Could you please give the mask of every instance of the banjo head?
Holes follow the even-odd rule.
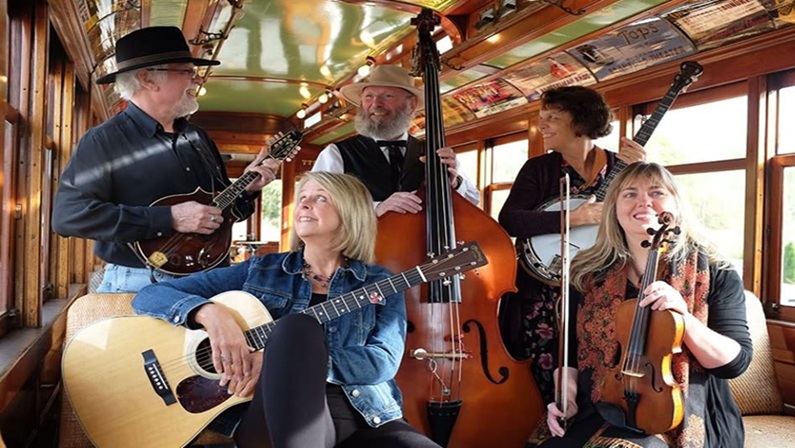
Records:
[[[558,286],[560,282],[562,265],[561,254],[561,234],[544,234],[525,239],[517,239],[517,251],[523,267],[532,276],[549,285]],[[588,225],[571,228],[569,236],[570,249],[569,251],[570,257],[574,257],[579,250],[590,247],[595,243],[598,225]],[[561,211],[563,203],[557,198],[542,205],[538,210],[545,211]],[[573,196],[569,202],[569,210],[573,209],[587,201],[588,196]]]

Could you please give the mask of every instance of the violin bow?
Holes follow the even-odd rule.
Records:
[[[568,404],[568,388],[564,383],[567,377],[569,348],[568,334],[569,328],[569,303],[570,291],[569,287],[570,267],[570,179],[567,172],[560,180],[561,226],[561,279],[559,325],[559,351],[558,355],[559,365],[557,372],[557,378],[556,403],[565,416],[560,419],[561,426],[565,429]]]

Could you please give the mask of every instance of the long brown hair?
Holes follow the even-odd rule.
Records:
[[[617,263],[624,265],[632,258],[625,236],[624,231],[620,225],[616,211],[618,194],[630,184],[639,179],[646,179],[658,184],[670,192],[676,204],[676,222],[681,232],[678,238],[669,247],[665,254],[666,258],[673,262],[683,261],[693,250],[702,250],[708,255],[710,262],[715,262],[722,268],[728,268],[732,265],[718,254],[713,246],[705,241],[700,230],[700,225],[693,217],[677,186],[672,174],[662,166],[655,163],[637,162],[630,165],[615,177],[608,189],[605,197],[602,218],[594,245],[577,253],[571,264],[571,282],[574,287],[582,291],[588,287],[588,283],[607,268]]]

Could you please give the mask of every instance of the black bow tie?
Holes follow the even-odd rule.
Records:
[[[407,141],[405,140],[386,141],[384,140],[376,140],[377,145],[380,147],[386,147],[393,146],[406,147],[407,145]]]

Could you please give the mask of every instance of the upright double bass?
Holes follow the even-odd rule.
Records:
[[[447,170],[436,153],[445,143],[439,88],[439,55],[430,33],[441,20],[426,8],[411,22],[418,27],[419,41],[415,53],[415,75],[421,73],[425,87],[426,121],[426,172],[424,189],[418,192],[425,207],[424,213],[410,214],[387,213],[379,221],[376,255],[378,263],[398,272],[455,247],[458,240],[478,241],[490,264],[463,280],[455,276],[407,291],[408,330],[405,355],[396,379],[404,395],[404,414],[407,420],[441,445],[456,448],[481,447],[522,448],[542,414],[543,404],[531,374],[528,362],[519,362],[509,356],[500,337],[498,325],[499,298],[506,292],[515,289],[516,255],[509,236],[490,216],[451,190]]]

